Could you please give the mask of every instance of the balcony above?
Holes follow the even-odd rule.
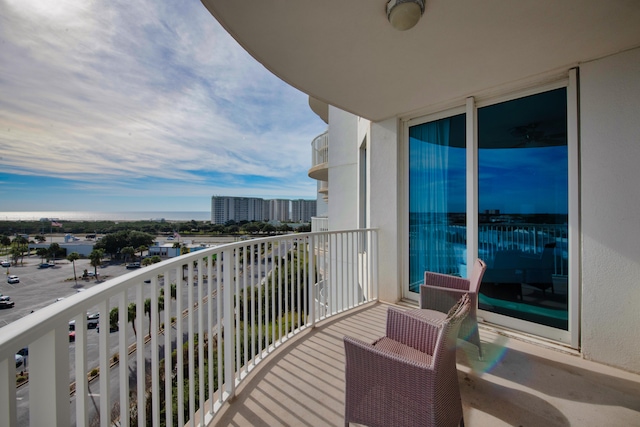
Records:
[[[328,136],[328,132],[324,132],[323,134],[317,136],[312,142],[312,167],[309,169],[308,176],[313,179],[326,182],[328,181],[329,141]]]

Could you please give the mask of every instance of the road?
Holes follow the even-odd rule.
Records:
[[[108,264],[98,269],[99,280],[77,280],[77,286],[74,279],[73,266],[70,262],[57,260],[55,267],[39,270],[40,258],[33,256],[25,258],[24,263],[9,268],[9,273],[20,276],[20,283],[11,285],[4,280],[0,288],[3,294],[10,295],[16,306],[10,309],[0,310],[0,322],[5,325],[49,304],[55,304],[57,298],[63,298],[72,295],[80,289],[87,289],[98,285],[106,280],[130,272],[121,264]],[[108,330],[104,324],[100,333],[95,329],[89,329],[87,337],[87,357],[89,369],[98,365],[99,349],[98,336]],[[28,425],[28,410],[29,406],[28,391],[29,386],[27,384],[20,387],[17,392],[19,425]],[[111,374],[112,403],[118,401],[118,369],[114,367]],[[70,343],[69,371],[72,382],[75,378],[75,343]],[[96,406],[93,411],[98,411],[99,379],[90,384],[90,395],[95,398]],[[110,333],[109,345],[111,354],[118,352],[118,333]],[[76,271],[81,273],[84,269],[93,270],[88,260],[78,260],[76,264]],[[189,287],[183,286],[183,304],[181,311],[187,308]],[[131,388],[135,389],[135,352],[130,362],[133,378]],[[75,418],[75,398],[71,395],[70,400],[71,404],[72,418]],[[143,333],[148,332],[148,319],[146,316],[143,320]],[[176,302],[171,300],[171,313],[177,313]],[[132,329],[129,334],[129,344],[136,342]],[[145,299],[149,294],[151,285],[145,285]],[[197,282],[193,289],[195,300],[197,297]],[[28,370],[28,356],[22,369]],[[262,275],[270,268],[261,267]],[[114,300],[110,306],[117,306]],[[147,347],[147,360],[150,351]],[[175,335],[172,339],[175,347]]]

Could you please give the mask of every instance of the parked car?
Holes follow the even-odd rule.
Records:
[[[20,281],[18,276],[14,275],[9,275],[7,279],[7,282],[10,284],[19,283]]]
[[[19,354],[15,354],[15,358],[16,368],[20,367],[23,363],[24,362],[24,358],[23,356]]]
[[[45,268],[49,268],[50,266],[50,264],[48,263],[42,263],[40,264],[39,264],[38,268],[42,269]]]
[[[10,262],[6,260],[2,260],[4,261],[0,261],[0,265],[3,267],[7,268],[10,267]]]
[[[92,313],[87,315],[87,329],[94,329],[98,328],[99,320],[99,313]],[[75,331],[75,320],[71,320],[70,322],[69,320],[69,331]]]
[[[10,297],[6,295],[0,295],[0,309],[2,309],[14,307],[15,304],[14,301],[11,301]]]
[[[129,269],[131,269],[140,268],[141,266],[140,262],[134,262],[126,264],[126,268]]]
[[[90,329],[94,329],[98,328],[99,322],[99,313],[92,313],[87,315],[87,328]]]
[[[28,347],[23,347],[25,348],[20,349],[17,354],[18,354],[24,357],[28,356]]]

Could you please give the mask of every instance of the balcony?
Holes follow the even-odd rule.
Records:
[[[321,181],[328,181],[328,173],[329,149],[328,132],[325,132],[317,136],[312,142],[312,167],[309,169],[308,176],[313,179]]]
[[[205,249],[131,272],[38,310],[0,329],[0,425],[14,426],[73,425],[111,425],[114,421],[121,425],[205,425],[235,395],[235,391],[255,368],[286,343],[328,318],[377,299],[377,236],[375,230],[295,234],[245,241]],[[14,353],[28,347],[28,383],[17,386],[18,378]],[[99,332],[88,333],[87,313],[97,313],[101,322]],[[70,344],[69,325],[74,321],[74,340]],[[121,407],[132,417],[119,417]],[[174,414],[173,407],[184,409]]]
[[[346,334],[370,340],[383,334],[387,304],[378,302],[377,232],[373,230],[297,234],[245,241],[203,250],[141,269],[54,304],[0,329],[0,425],[87,425],[98,416],[101,425],[226,425],[341,425],[344,400],[344,356],[341,338]],[[634,425],[640,415],[640,376],[584,360],[571,350],[483,325],[481,332],[485,358],[478,362],[475,348],[460,341],[458,367],[466,426],[525,425],[529,426],[610,425]],[[87,334],[86,315],[97,308],[101,319],[108,319],[113,307],[118,307],[119,330],[110,333],[105,320],[98,335]],[[29,346],[29,384],[16,388],[14,352]],[[76,320],[76,343],[68,342],[68,320]],[[101,381],[105,375],[89,380],[87,374],[95,368],[108,373],[109,381]],[[134,302],[136,334],[132,334],[129,304]],[[180,348],[169,363],[165,363],[165,349]],[[132,418],[119,418],[119,408],[125,407]],[[152,311],[148,323],[144,308],[146,298]]]

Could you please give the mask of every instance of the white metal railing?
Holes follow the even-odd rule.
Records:
[[[233,397],[237,386],[256,365],[286,340],[323,319],[378,298],[377,269],[377,231],[368,229],[345,231],[295,234],[244,241],[210,248],[161,262],[114,279],[37,311],[0,329],[0,425],[71,425],[86,426],[97,416],[102,426],[154,425],[159,426],[207,425],[224,402]],[[29,347],[29,382],[17,389],[14,353],[23,347]],[[87,331],[87,312],[99,311],[101,329],[95,334]],[[75,320],[75,343],[68,343],[68,329],[70,320]],[[116,331],[110,331],[109,319],[115,307],[117,311],[113,319]],[[98,379],[89,379],[88,372],[98,369]],[[28,388],[27,397],[18,399],[17,392]],[[183,410],[173,413],[174,403]],[[169,349],[178,349],[171,357]]]
[[[328,231],[328,218],[326,217],[312,217],[311,220],[311,231],[314,232]]]
[[[312,167],[328,162],[329,160],[328,154],[329,146],[328,132],[324,132],[313,139],[312,144]]]

